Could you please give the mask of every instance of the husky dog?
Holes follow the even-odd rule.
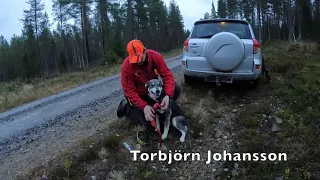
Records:
[[[182,114],[182,112],[179,107],[174,101],[170,100],[169,99],[169,104],[167,109],[166,110],[159,108],[156,111],[156,124],[159,129],[160,129],[160,125],[159,118],[160,114],[163,114],[165,122],[164,123],[164,131],[162,135],[162,139],[166,139],[167,138],[171,122],[175,128],[181,132],[180,141],[184,143],[188,129],[185,117]],[[163,84],[161,80],[157,79],[153,79],[148,82],[144,85],[147,89],[148,93],[148,95],[153,101],[157,103],[161,103],[163,98],[165,97],[165,92],[163,88]]]

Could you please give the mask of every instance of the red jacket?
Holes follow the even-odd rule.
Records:
[[[159,74],[163,80],[163,84],[166,94],[172,99],[175,87],[175,83],[173,74],[166,64],[161,54],[155,51],[147,49],[146,52],[147,55],[146,64],[142,65],[132,64],[129,63],[129,58],[127,57],[124,61],[121,68],[121,83],[124,94],[128,99],[129,101],[140,109],[143,110],[147,103],[146,101],[141,98],[147,95],[147,90],[144,85],[151,79],[155,79],[158,77],[153,70],[153,63],[154,63]]]

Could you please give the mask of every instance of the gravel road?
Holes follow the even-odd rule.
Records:
[[[75,142],[79,142],[82,137],[86,137],[94,134],[112,121],[117,119],[116,114],[116,109],[120,100],[123,96],[121,89],[119,75],[116,75],[82,86],[21,106],[0,114],[0,178],[5,180],[14,179],[15,175],[27,172],[31,167],[46,163],[64,149],[72,146]],[[175,72],[179,71],[182,55],[167,60],[168,67]]]

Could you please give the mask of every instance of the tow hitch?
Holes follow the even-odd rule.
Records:
[[[220,84],[223,83],[233,83],[233,77],[227,76],[212,75],[209,75],[205,76],[205,81],[208,82],[213,82],[215,83],[217,87],[222,85]]]
[[[221,86],[221,82],[220,84],[219,79],[217,75],[216,77],[216,87],[217,87]]]

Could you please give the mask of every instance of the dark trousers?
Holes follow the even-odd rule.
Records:
[[[128,110],[126,114],[127,117],[131,120],[137,125],[144,126],[148,128],[152,127],[151,126],[151,123],[145,119],[144,113],[143,110],[140,109],[133,105],[131,105]],[[175,103],[174,101],[178,99],[179,96],[181,91],[181,87],[176,83],[175,85],[175,89],[173,97],[173,103]],[[150,105],[154,104],[152,103],[154,102],[147,102],[149,101],[148,98],[142,98]]]
[[[262,75],[264,75],[266,79],[267,83],[268,82],[272,79],[271,78],[268,71],[265,66],[265,63],[264,56],[262,56]]]

